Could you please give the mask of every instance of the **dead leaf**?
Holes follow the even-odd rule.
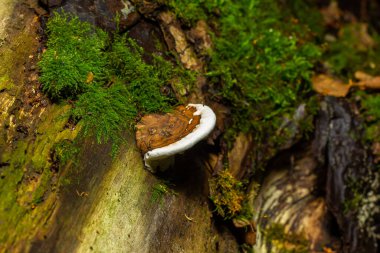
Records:
[[[362,71],[356,71],[354,75],[358,82],[353,82],[351,81],[347,84],[340,80],[324,74],[321,74],[313,77],[312,81],[313,89],[317,92],[323,95],[326,95],[338,97],[345,97],[348,93],[351,87],[354,86],[358,87],[361,89],[380,89],[380,76],[372,76]]]
[[[376,76],[378,77],[375,77],[367,81],[366,80],[365,86],[366,88],[371,89],[380,89],[380,76]]]
[[[372,76],[362,71],[356,71],[355,74],[355,78],[356,78],[360,81],[356,83],[354,83],[354,85],[359,87],[363,89],[380,89],[380,76]]]
[[[354,75],[356,79],[357,79],[361,81],[365,81],[370,79],[374,77],[362,71],[356,71]]]
[[[321,75],[314,76],[312,80],[312,85],[314,90],[319,93],[323,95],[333,96],[338,97],[345,97],[348,93],[350,89],[353,84],[352,83],[346,84],[340,80],[324,74],[319,74]]]

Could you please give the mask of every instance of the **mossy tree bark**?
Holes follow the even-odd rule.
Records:
[[[288,4],[294,7],[304,1],[221,1],[204,8],[204,1],[194,1],[194,5],[185,5],[186,1],[98,0],[45,1],[39,0],[0,0],[0,252],[236,252],[240,249],[262,252],[307,252],[315,250],[351,252],[377,252],[375,239],[365,235],[376,231],[378,209],[372,208],[378,192],[379,184],[371,154],[363,144],[358,112],[359,98],[352,103],[349,98],[333,99],[313,94],[309,91],[310,78],[301,78],[295,88],[293,79],[285,81],[281,73],[304,76],[302,69],[313,75],[314,58],[319,52],[320,43],[281,34],[285,28],[267,29],[259,14],[270,8],[268,18],[272,21],[272,13],[293,13],[281,8]],[[128,32],[126,37],[111,36],[120,47],[116,54],[127,53],[135,44],[125,42],[129,36],[145,49],[128,64],[143,67],[139,70],[124,68],[126,74],[134,74],[137,86],[150,80],[147,90],[155,88],[157,97],[174,98],[180,103],[206,103],[217,113],[217,128],[208,139],[177,159],[174,169],[153,175],[145,169],[132,131],[122,131],[123,143],[115,157],[111,156],[113,144],[99,144],[99,138],[81,135],[89,107],[80,107],[80,95],[60,102],[50,100],[42,93],[37,64],[46,49],[46,21],[51,7],[62,5],[64,10],[91,24],[110,32]],[[83,86],[96,85],[90,105],[117,85],[123,86],[126,93],[114,92],[125,99],[131,80],[113,76],[104,83],[96,80],[100,75],[89,72]],[[156,74],[161,71],[183,75],[188,70],[194,71],[191,82],[184,81],[178,76]],[[154,61],[151,52],[162,56],[159,71],[150,71]],[[291,28],[304,29],[303,17],[284,24]],[[125,128],[129,124],[105,126],[102,134]],[[302,50],[299,46],[310,43],[312,51],[292,60]],[[362,214],[368,223],[358,227],[358,212]],[[73,156],[69,158],[60,153],[68,145]],[[144,101],[150,102],[148,93],[137,89]],[[88,133],[97,126],[96,118],[92,122],[87,127]],[[121,13],[118,30],[114,17],[115,12]],[[252,17],[254,2],[261,6]],[[236,122],[250,123],[245,127],[237,127]],[[319,16],[321,10],[315,6],[311,9]],[[123,107],[113,106],[111,102],[112,113]],[[100,47],[90,53],[108,51]],[[73,36],[79,45],[85,41]],[[54,49],[49,51],[50,56],[56,57]],[[251,90],[252,83],[258,86]],[[301,69],[294,62],[301,63]],[[256,58],[257,65],[251,63]]]

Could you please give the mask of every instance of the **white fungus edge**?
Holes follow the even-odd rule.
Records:
[[[154,172],[155,170],[152,165],[152,162],[170,157],[189,149],[194,146],[194,145],[208,136],[214,128],[216,123],[216,116],[210,107],[202,104],[190,104],[187,106],[195,107],[197,111],[192,114],[195,115],[201,115],[200,122],[193,131],[178,141],[167,146],[159,148],[154,149],[145,153],[144,157],[145,165],[148,169]]]

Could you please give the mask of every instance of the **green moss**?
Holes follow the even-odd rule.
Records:
[[[175,94],[170,94],[170,96],[176,98],[180,104],[185,104],[187,101],[188,90],[189,91],[192,89],[194,84],[196,83],[196,79],[197,73],[193,71],[186,70],[181,64],[182,63],[177,62],[177,65],[173,65],[159,56],[154,56],[154,60],[153,62],[156,69],[159,74],[160,79],[166,80],[165,84],[168,86],[170,85],[174,91]],[[164,84],[161,88],[165,87]]]
[[[176,96],[165,96],[160,92],[164,87],[172,85],[190,87],[195,81],[195,73],[185,70],[180,66],[175,66],[161,57],[156,55],[151,56],[153,59],[152,64],[145,63],[143,59],[143,49],[137,45],[133,39],[128,39],[126,34],[122,36],[116,35],[112,44],[110,52],[108,54],[108,58],[110,73],[115,76],[120,80],[126,83],[133,101],[139,111],[143,113],[162,111],[168,110],[172,104],[176,102]]]
[[[19,217],[22,216],[23,208],[15,203],[17,203],[17,188],[18,184],[21,180],[23,175],[23,165],[26,159],[27,142],[20,142],[15,149],[12,154],[9,152],[5,152],[2,154],[1,161],[4,164],[10,164],[7,166],[2,168],[1,174],[0,185],[0,199],[2,200],[0,203],[0,220],[9,220],[17,222],[17,218],[21,218]],[[7,228],[11,228],[13,226],[18,223],[6,222],[7,227],[1,230],[0,231],[0,243],[6,241],[7,237]],[[12,214],[8,211],[13,208],[14,212]]]
[[[85,136],[95,136],[99,144],[100,143],[106,143],[111,139],[114,145],[114,155],[119,145],[122,141],[120,133],[123,129],[130,128],[134,118],[137,112],[130,95],[126,86],[119,83],[115,83],[109,88],[92,88],[87,92],[80,96],[71,112],[71,116],[76,120],[82,120],[82,134]]]
[[[318,57],[320,51],[312,44],[300,44],[296,34],[290,35],[274,28],[275,24],[261,24],[260,17],[254,17],[256,5],[250,10],[242,10],[229,14],[236,20],[230,21],[223,32],[224,36],[216,40],[217,50],[213,56],[211,67],[215,84],[221,83],[222,96],[232,104],[234,119],[233,128],[237,131],[253,131],[256,135],[256,139],[262,141],[269,135],[273,135],[273,133],[281,124],[283,115],[292,111],[294,107],[302,101],[302,95],[310,89],[308,85],[314,60]],[[244,17],[244,21],[252,19],[256,21],[256,25],[247,25],[246,29],[237,28],[233,25],[240,23],[237,17]],[[262,20],[269,19],[261,16]],[[259,14],[261,9],[256,10]]]
[[[43,91],[53,99],[63,99],[72,98],[76,100],[74,106],[69,114],[81,128],[82,136],[95,136],[98,143],[113,142],[113,154],[115,154],[122,140],[121,133],[126,129],[130,129],[134,124],[134,120],[137,114],[170,110],[171,106],[177,102],[175,96],[167,96],[161,93],[163,87],[169,85],[174,80],[183,85],[188,85],[195,80],[194,74],[170,63],[157,56],[153,56],[153,64],[148,64],[143,59],[143,50],[132,39],[128,39],[126,35],[113,34],[113,40],[108,39],[106,33],[93,27],[89,24],[81,21],[76,17],[63,13],[55,13],[48,23],[49,38],[47,44],[48,48],[39,64],[42,73],[40,80],[43,85]]]
[[[369,94],[362,92],[357,92],[356,94],[361,96],[361,101],[362,101],[361,105],[363,114],[365,118],[364,120],[365,126],[365,133],[364,137],[367,142],[370,143],[380,142],[380,96],[377,94]]]
[[[377,50],[376,45],[367,44],[363,42],[367,30],[363,30],[365,25],[361,23],[354,23],[352,24],[348,24],[341,28],[339,32],[339,36],[336,41],[327,43],[324,55],[325,59],[333,73],[345,79],[353,78],[355,71],[364,71],[370,74],[374,74],[378,73],[377,66],[380,66],[380,50]],[[373,36],[375,42],[379,36],[374,32]]]
[[[179,17],[193,24],[195,19],[204,18],[214,27],[213,41],[215,47],[210,54],[211,58],[207,68],[207,77],[220,97],[232,107],[232,127],[227,131],[226,139],[231,139],[239,132],[253,132],[257,142],[275,145],[282,140],[274,134],[283,121],[283,116],[292,113],[297,105],[309,99],[307,95],[310,91],[310,81],[313,65],[320,56],[321,52],[314,40],[314,35],[309,26],[318,26],[322,20],[320,16],[301,16],[304,10],[311,10],[316,8],[311,2],[293,1],[286,2],[287,6],[284,6],[284,2],[275,0],[267,1],[248,0],[238,1],[194,1],[188,4],[181,1],[164,1]],[[297,18],[307,21],[308,25],[295,22]]]
[[[74,142],[67,139],[64,139],[60,141],[56,143],[55,143],[52,149],[52,160],[60,165],[60,166],[64,166],[71,162],[75,161],[77,156],[78,155],[80,150],[78,146]]]
[[[14,84],[13,83],[8,76],[1,76],[0,79],[0,92],[3,91],[8,90],[12,90],[10,89],[14,88]]]
[[[372,143],[373,142],[379,142],[380,140],[380,122],[378,121],[376,121],[371,124],[366,123],[368,124],[367,125],[365,130],[365,134],[366,140]]]
[[[52,188],[51,185],[52,171],[48,169],[44,170],[40,177],[39,183],[35,190],[34,189],[32,200],[32,204],[37,205],[43,202],[45,193],[51,189]]]
[[[116,36],[108,56],[109,68],[112,74],[127,84],[127,88],[134,105],[142,112],[151,112],[162,111],[168,108],[170,104],[170,98],[162,95],[160,89],[167,84],[171,76],[170,73],[172,66],[168,63],[161,65],[154,64],[152,65],[145,63],[142,57],[143,50],[131,39],[127,39],[126,35],[122,36]]]
[[[369,116],[374,117],[374,119],[380,120],[380,96],[378,95],[373,95],[365,98],[365,99],[363,102],[363,106],[366,110],[366,114]]]
[[[289,12],[290,16],[296,18],[291,21],[296,24],[295,28],[298,29],[301,34],[305,29],[311,31],[313,35],[322,36],[325,28],[323,22],[323,18],[319,9],[315,4],[315,1],[311,0],[287,0],[283,2],[285,2],[286,6],[283,6],[283,10],[285,10],[285,12]]]
[[[175,14],[179,18],[184,22],[190,25],[194,24],[198,20],[203,19],[207,19],[209,15],[215,10],[216,11],[218,6],[223,4],[224,0],[180,0],[182,1],[174,0],[158,0],[159,3],[167,5]]]
[[[68,117],[62,117],[70,108],[67,106],[57,105],[53,105],[42,115],[40,123],[35,136],[31,136],[23,140],[18,141],[6,148],[1,155],[0,159],[0,163],[5,164],[1,169],[0,190],[0,221],[6,220],[6,226],[0,230],[0,249],[11,238],[15,240],[28,237],[34,230],[30,229],[36,226],[43,215],[45,215],[44,210],[52,208],[54,196],[45,194],[52,190],[52,178],[54,174],[51,170],[51,155],[54,144],[65,139],[70,140],[75,139],[79,129],[74,130],[64,129]]]
[[[51,167],[51,162],[50,158],[52,150],[54,145],[60,141],[66,139],[71,140],[75,139],[80,129],[78,128],[74,130],[68,129],[64,129],[68,119],[67,113],[70,109],[70,107],[66,105],[66,106],[53,105],[52,107],[42,120],[37,129],[38,134],[34,145],[30,146],[28,150],[29,157],[31,158],[31,164],[35,170],[41,172],[45,169]]]
[[[25,61],[38,43],[38,40],[35,39],[35,35],[28,30],[30,29],[25,29],[16,34],[12,38],[10,44],[0,48],[0,57],[1,61],[0,68],[0,75],[1,77],[5,76],[11,80],[15,85],[19,84],[18,80],[20,79],[24,66]]]
[[[215,206],[215,211],[222,217],[226,219],[230,219],[242,213],[243,207],[243,202],[245,198],[244,193],[244,187],[243,183],[237,180],[232,176],[228,170],[222,170],[214,179],[210,180],[210,188],[211,194],[210,198]]]
[[[90,84],[92,85],[103,80],[105,75],[104,71],[105,57],[103,51],[107,43],[107,34],[100,29],[96,29],[86,22],[82,22],[76,17],[63,13],[59,14],[55,13],[48,23],[49,39],[47,43],[47,49],[44,53],[39,65],[41,69],[41,74],[40,79],[43,91],[53,99],[57,99],[74,98],[85,91]],[[93,74],[93,78],[89,79],[87,78]]]

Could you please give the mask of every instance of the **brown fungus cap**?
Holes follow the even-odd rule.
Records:
[[[208,136],[215,126],[216,120],[216,116],[210,107],[202,104],[190,104],[186,106],[179,106],[169,113],[165,114],[153,114],[144,116],[137,125],[136,138],[138,146],[144,154],[144,160],[146,168],[155,173],[156,168],[164,169],[168,167],[176,154],[181,153],[190,148],[200,141]]]
[[[145,153],[151,150],[169,145],[178,141],[193,131],[200,122],[201,115],[194,115],[196,108],[191,106],[187,107],[182,105],[175,108],[175,110],[166,114],[151,114],[144,116],[136,126],[137,129],[136,134],[137,145],[142,152]]]

